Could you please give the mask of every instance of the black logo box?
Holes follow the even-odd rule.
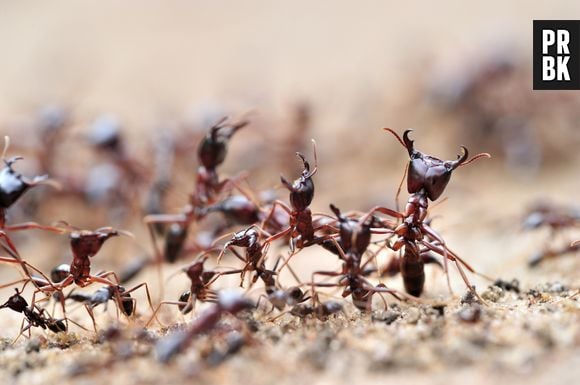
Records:
[[[533,20],[533,90],[580,90],[580,20]],[[568,30],[570,38],[568,46],[570,53],[570,58],[567,66],[570,77],[570,81],[558,80],[546,81],[542,80],[542,57],[544,56],[542,50],[542,31],[546,29],[557,30]],[[556,44],[548,48],[548,56],[557,57]]]

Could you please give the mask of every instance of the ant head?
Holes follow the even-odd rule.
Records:
[[[87,230],[73,231],[70,234],[70,245],[74,255],[82,258],[85,257],[92,257],[97,254],[104,243],[108,239],[122,234],[126,234],[126,232],[113,229],[109,227],[105,227],[92,231]]]
[[[409,138],[409,134],[413,130],[405,130],[402,140],[397,133],[391,129],[385,128],[385,130],[393,134],[407,150],[410,158],[407,180],[407,191],[412,194],[422,190],[426,192],[428,198],[433,202],[440,197],[445,189],[451,177],[452,172],[460,166],[466,165],[482,157],[491,157],[486,153],[479,154],[468,160],[468,150],[463,146],[461,146],[462,154],[458,155],[456,160],[450,160],[446,161],[423,153],[414,148],[414,141]]]
[[[257,230],[252,226],[234,233],[230,241],[225,244],[224,249],[228,248],[231,246],[246,247],[251,247],[257,243],[259,238],[259,234]]]
[[[7,302],[2,305],[0,305],[0,309],[3,308],[9,308],[17,312],[21,313],[27,308],[28,304],[26,300],[20,295],[22,293],[16,288],[15,287],[16,294],[12,295],[8,300]]]
[[[309,163],[301,153],[297,152],[296,154],[301,160],[303,164],[303,170],[300,177],[291,183],[282,176],[281,177],[281,182],[290,192],[290,201],[292,208],[298,211],[303,211],[307,209],[312,202],[315,190],[313,180],[312,182],[312,177],[317,171],[317,164],[316,145],[313,139],[315,163],[314,169],[311,170]]]
[[[13,205],[28,189],[48,179],[48,176],[37,176],[32,179],[27,178],[15,171],[12,167],[15,162],[24,158],[20,157],[14,157],[6,160],[5,156],[10,142],[8,137],[5,137],[5,144],[2,156],[5,166],[0,172],[0,208],[6,209]]]
[[[214,125],[201,141],[198,147],[198,159],[203,166],[208,169],[214,169],[224,162],[227,152],[227,145],[232,136],[240,129],[249,124],[248,120],[229,125],[226,122],[228,118],[224,117]]]

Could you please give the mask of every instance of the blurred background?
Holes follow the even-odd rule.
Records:
[[[0,133],[11,136],[10,156],[20,154],[26,157],[16,168],[26,175],[49,174],[64,186],[60,192],[41,186],[21,200],[10,213],[10,223],[34,219],[45,224],[62,220],[84,229],[110,225],[134,232],[135,240],[113,240],[94,261],[96,267],[120,269],[134,257],[152,254],[143,220],[149,191],[161,175],[168,178],[158,210],[175,214],[185,205],[194,185],[197,142],[223,115],[252,122],[232,139],[230,151],[220,174],[229,177],[245,171],[254,192],[275,188],[281,200],[287,201],[287,192],[279,186],[279,174],[295,179],[302,168],[294,153],[299,150],[312,160],[311,137],[317,142],[319,172],[315,177],[317,191],[313,209],[328,212],[328,203],[335,203],[345,210],[366,210],[377,204],[395,207],[395,194],[408,157],[403,147],[381,128],[416,129],[412,135],[419,150],[444,159],[454,159],[463,144],[473,153],[490,152],[492,157],[456,171],[444,195],[450,199],[432,210],[433,224],[451,246],[483,273],[508,279],[517,278],[526,284],[552,280],[578,285],[578,259],[570,256],[529,269],[528,258],[546,247],[563,247],[579,235],[574,227],[558,232],[550,244],[548,227],[524,232],[523,220],[540,201],[563,208],[559,211],[578,217],[580,118],[580,92],[532,91],[531,56],[533,19],[569,19],[580,14],[578,1],[406,2],[376,1],[211,2],[178,0],[58,1],[0,1]],[[45,270],[70,259],[65,237],[35,232],[17,235],[17,243],[26,259]],[[311,251],[295,258],[299,269],[337,266],[334,256]],[[446,294],[443,275],[435,270],[428,278],[427,295]],[[409,195],[404,190],[399,200],[403,205]],[[463,285],[457,275],[454,280],[461,291]],[[401,286],[397,277],[390,286]]]

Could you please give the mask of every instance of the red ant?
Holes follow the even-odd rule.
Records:
[[[85,287],[93,283],[101,283],[113,288],[112,293],[115,297],[117,304],[121,304],[121,309],[126,301],[121,297],[125,296],[141,287],[145,287],[146,292],[150,307],[152,308],[151,300],[147,284],[143,283],[127,291],[122,291],[118,286],[118,279],[115,273],[111,271],[102,272],[95,275],[91,274],[91,263],[90,259],[98,253],[105,241],[120,234],[129,235],[131,234],[108,227],[101,228],[94,231],[85,230],[69,229],[57,227],[52,227],[52,231],[64,232],[71,231],[69,237],[73,258],[72,265],[63,264],[58,266],[51,271],[51,280],[40,272],[42,277],[31,277],[17,282],[32,282],[37,288],[37,292],[41,292],[45,294],[52,293],[56,294],[60,300],[64,311],[64,298],[62,294],[63,289],[73,284],[79,287]],[[115,282],[113,282],[108,278],[112,276]]]
[[[279,238],[289,235],[291,239],[291,247],[294,251],[294,242],[298,250],[313,243],[315,239],[315,231],[312,220],[312,214],[309,207],[314,197],[315,188],[312,178],[317,171],[317,162],[315,142],[313,140],[315,165],[312,171],[309,163],[301,153],[297,152],[296,155],[301,159],[304,168],[299,178],[291,183],[281,175],[281,182],[290,192],[290,208],[282,202],[276,201],[275,203],[281,206],[290,215],[288,228],[274,235],[267,239],[266,243],[270,243]]]
[[[230,179],[220,180],[216,169],[224,162],[227,152],[227,145],[232,136],[240,129],[246,126],[250,122],[244,121],[230,125],[226,123],[227,118],[223,118],[211,128],[209,133],[203,138],[199,145],[197,154],[200,165],[197,171],[196,183],[194,191],[190,196],[190,201],[180,214],[169,215],[165,214],[149,215],[143,218],[148,227],[155,251],[157,261],[165,260],[170,261],[175,261],[184,248],[190,225],[202,219],[207,213],[205,208],[215,203],[221,193],[236,185],[235,181]],[[173,224],[165,235],[165,254],[161,253],[156,241],[154,228],[155,224]],[[198,251],[198,246],[191,249]]]
[[[572,208],[558,207],[545,203],[541,203],[536,205],[528,211],[528,214],[524,220],[523,229],[528,230],[544,227],[549,227],[551,234],[551,239],[555,238],[556,234],[562,230],[580,226],[580,210],[576,210]],[[537,252],[529,258],[528,263],[529,267],[536,267],[544,260],[580,250],[580,245],[574,243],[564,246],[558,249],[547,249]]]
[[[321,271],[315,271],[312,275],[312,287],[344,287],[342,297],[351,296],[354,305],[361,311],[370,311],[372,304],[372,296],[376,293],[388,293],[400,300],[396,291],[388,288],[382,284],[375,286],[365,278],[367,274],[366,265],[370,260],[363,264],[362,257],[370,244],[373,224],[378,221],[371,215],[365,215],[359,220],[343,216],[338,208],[331,203],[330,207],[336,216],[339,226],[339,241],[332,237],[328,237],[322,244],[327,249],[338,255],[343,262],[341,272]],[[340,277],[338,283],[320,283],[313,281],[316,275],[334,277]]]
[[[455,161],[445,161],[425,154],[415,149],[413,140],[409,139],[409,134],[412,130],[405,131],[402,138],[392,129],[384,128],[390,133],[407,149],[410,158],[407,177],[407,190],[411,194],[403,213],[384,208],[374,208],[371,212],[380,212],[401,219],[402,223],[393,231],[398,237],[394,244],[390,247],[395,251],[403,249],[403,255],[400,259],[399,267],[404,283],[406,291],[410,294],[417,297],[422,294],[425,278],[424,263],[433,263],[432,259],[425,256],[428,250],[444,257],[444,266],[449,286],[449,279],[447,267],[448,258],[455,263],[465,283],[472,292],[474,290],[463,270],[462,265],[472,273],[476,273],[474,269],[447,247],[444,240],[429,225],[427,221],[428,205],[429,200],[434,201],[441,196],[451,177],[452,172],[459,167],[467,165],[482,157],[491,157],[486,153],[478,154],[468,160],[468,150],[462,146],[462,153]]]
[[[334,227],[327,223],[323,223],[318,219],[313,221],[313,216],[309,207],[313,200],[315,189],[312,178],[317,171],[317,166],[316,143],[312,140],[315,164],[313,169],[310,168],[310,164],[300,152],[295,153],[301,160],[304,167],[300,177],[291,183],[281,176],[281,182],[290,192],[289,197],[291,208],[281,201],[275,201],[272,206],[271,212],[263,223],[268,223],[270,219],[275,213],[276,206],[279,206],[289,214],[289,226],[285,229],[273,235],[266,239],[265,243],[268,244],[277,239],[288,236],[290,237],[290,242],[291,256],[285,261],[280,270],[287,266],[290,259],[296,249],[301,250],[302,248],[321,243],[326,239],[326,236],[316,237],[315,232],[326,230],[335,231]]]
[[[253,302],[247,298],[235,292],[221,292],[217,303],[207,309],[184,330],[175,332],[158,341],[155,347],[155,353],[157,360],[163,363],[169,362],[174,356],[187,348],[195,336],[208,332],[215,328],[223,316],[227,313],[235,315],[245,310],[251,309],[255,306]]]
[[[232,271],[220,272],[206,269],[204,265],[208,258],[208,253],[214,250],[210,250],[202,255],[194,262],[182,269],[186,274],[190,281],[190,285],[189,289],[183,292],[180,296],[178,301],[162,301],[154,311],[146,326],[148,326],[154,319],[158,320],[156,316],[162,305],[177,305],[182,314],[186,314],[192,311],[195,307],[196,301],[205,302],[215,302],[218,297],[216,291],[209,288],[221,275],[235,273],[239,271]]]

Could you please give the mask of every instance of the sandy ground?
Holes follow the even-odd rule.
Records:
[[[376,204],[392,205],[405,162],[405,151],[379,129],[416,127],[417,146],[428,152],[452,159],[470,130],[448,115],[435,113],[417,96],[439,71],[458,74],[477,65],[489,51],[508,50],[524,63],[529,63],[532,19],[568,19],[578,12],[578,2],[490,2],[466,5],[460,2],[358,2],[356,7],[346,2],[295,2],[283,5],[257,1],[242,2],[149,1],[108,1],[0,1],[0,82],[0,131],[12,135],[15,146],[24,146],[30,139],[30,126],[39,107],[52,103],[70,108],[73,118],[70,143],[65,143],[59,153],[69,173],[81,171],[85,156],[74,139],[98,114],[111,113],[122,119],[132,152],[150,159],[145,143],[159,127],[181,128],[203,124],[221,114],[250,115],[254,125],[235,139],[223,172],[232,175],[247,166],[257,188],[276,185],[281,168],[293,173],[290,161],[263,159],[272,140],[288,135],[292,108],[301,101],[311,104],[314,119],[309,135],[318,141],[319,169],[314,210],[327,211],[330,201],[346,208],[366,209]],[[557,110],[551,115],[542,110],[537,128],[544,152],[542,167],[524,170],[506,167],[505,156],[498,152],[493,159],[457,171],[445,193],[449,200],[433,210],[434,225],[454,249],[487,276],[520,282],[520,294],[487,288],[491,282],[471,277],[487,304],[461,303],[465,288],[457,272],[451,274],[455,296],[449,295],[441,271],[428,267],[425,298],[445,303],[443,314],[431,306],[401,303],[389,299],[390,308],[386,311],[378,298],[374,314],[361,315],[350,306],[327,321],[296,318],[288,314],[275,321],[259,310],[243,317],[243,324],[227,317],[224,329],[241,327],[246,342],[241,351],[215,367],[208,364],[207,354],[214,347],[224,349],[223,338],[198,337],[187,351],[165,366],[154,360],[154,344],[166,331],[155,327],[144,337],[138,330],[149,314],[142,292],[137,295],[141,315],[135,321],[120,320],[124,331],[118,339],[98,343],[94,334],[75,328],[68,336],[34,331],[32,339],[10,344],[19,331],[21,316],[4,310],[0,313],[0,380],[4,383],[26,384],[61,383],[95,384],[113,381],[128,383],[222,383],[283,384],[306,383],[484,383],[573,384],[580,376],[580,307],[577,292],[580,283],[578,255],[569,255],[529,270],[526,258],[547,245],[548,231],[521,232],[520,221],[527,206],[538,199],[578,206],[579,131],[565,126]],[[137,238],[113,240],[95,262],[98,268],[118,268],[135,255],[150,251],[144,227],[137,218],[127,226]],[[64,237],[17,238],[23,256],[46,271],[69,256]],[[87,227],[105,226],[103,215],[86,216],[86,207],[69,204],[43,208],[42,221],[62,219]],[[334,256],[308,249],[292,262],[305,281],[314,268],[336,268]],[[192,182],[187,174],[173,192],[168,211],[175,212],[183,205]],[[166,285],[164,298],[174,298],[187,283],[180,276]],[[102,331],[119,322],[113,308],[96,319]],[[156,293],[156,271],[148,271],[133,283],[148,281]],[[555,246],[580,237],[576,229],[555,238]],[[190,321],[168,310],[161,315],[166,323]],[[90,324],[81,307],[71,315],[85,326]],[[1,268],[4,282],[18,277],[13,268]],[[471,151],[491,151],[484,142],[470,142]],[[401,288],[400,277],[384,280],[390,287]],[[178,270],[173,266],[163,269],[166,277]],[[13,293],[9,287],[0,291],[3,299]],[[548,103],[560,97],[545,92]]]

